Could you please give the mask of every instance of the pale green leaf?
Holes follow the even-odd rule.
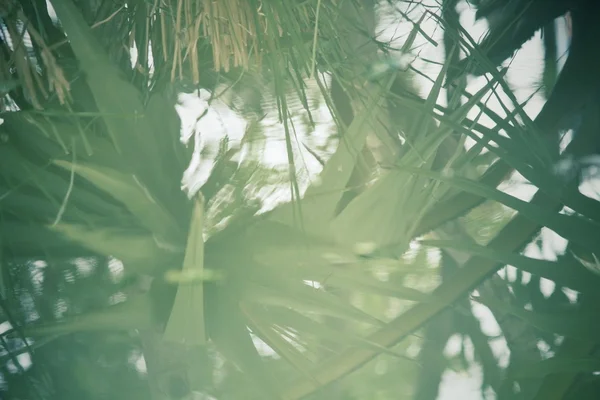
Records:
[[[299,223],[292,204],[286,204],[279,207],[271,213],[271,218],[288,224],[301,226],[309,232],[320,233],[327,236],[327,224],[333,216],[338,203],[344,194],[345,186],[350,177],[370,131],[369,125],[376,122],[378,111],[393,80],[391,76],[385,84],[374,86],[369,96],[362,106],[361,110],[348,128],[336,151],[328,161],[317,179],[307,189],[301,204],[304,218],[303,225]]]
[[[88,249],[103,255],[112,256],[122,261],[127,268],[140,269],[140,272],[151,273],[157,272],[157,268],[163,268],[170,265],[177,254],[161,248],[151,234],[112,228],[98,228],[91,229],[84,226],[65,223],[59,223],[48,228],[58,231],[74,242]]]
[[[63,321],[49,324],[37,325],[30,325],[23,327],[24,335],[34,337],[63,335],[76,332],[89,331],[87,332],[121,330],[148,329],[152,328],[153,321],[150,297],[145,294],[141,294],[133,296],[122,303],[99,310],[68,318]]]
[[[170,316],[165,329],[164,340],[194,345],[201,345],[206,343],[204,316],[204,298],[203,288],[204,282],[202,280],[188,283],[183,282],[179,284]],[[183,272],[188,273],[192,271],[196,273],[202,273],[204,266],[204,242],[203,238],[204,216],[204,203],[201,196],[195,201],[183,266]]]
[[[179,245],[177,240],[180,236],[180,230],[174,218],[156,200],[143,184],[133,175],[123,173],[113,169],[61,160],[56,160],[56,164],[68,170],[74,169],[75,172],[118,200],[126,206],[132,214],[138,218],[140,224],[158,236],[165,245],[176,249]]]

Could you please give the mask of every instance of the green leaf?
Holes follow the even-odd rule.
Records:
[[[407,359],[405,355],[391,349],[383,347],[364,338],[355,333],[352,329],[341,331],[329,325],[315,320],[292,309],[288,309],[281,307],[269,307],[266,312],[270,321],[275,324],[290,327],[295,331],[302,333],[314,335],[317,339],[327,339],[343,343],[349,346],[357,346],[388,354],[398,358]]]
[[[600,371],[600,359],[594,358],[569,359],[567,358],[554,357],[546,360],[533,363],[528,363],[521,365],[512,365],[509,370],[509,376],[514,379],[531,378],[540,378],[550,374],[569,372],[570,373],[593,372]]]
[[[59,223],[48,228],[59,232],[74,242],[97,253],[114,257],[122,261],[127,268],[139,269],[143,273],[151,274],[158,272],[158,269],[171,265],[178,255],[160,247],[153,236],[147,233],[130,231],[123,229],[97,227],[92,229],[79,225],[64,223]]]
[[[115,168],[125,168],[126,163],[118,154],[114,146],[107,140],[99,135],[94,124],[77,113],[71,113],[58,117],[39,112],[27,111],[3,113],[1,117],[5,120],[3,127],[12,133],[11,140],[21,151],[26,152],[34,151],[44,155],[48,159],[62,158],[75,152],[78,158],[99,165],[109,165]]]
[[[206,299],[211,305],[206,316],[206,321],[208,333],[211,340],[225,357],[236,365],[254,381],[268,398],[278,399],[276,383],[271,380],[262,359],[258,353],[248,330],[248,324],[242,305],[239,301],[239,295],[234,284],[227,280],[221,285],[210,284],[206,289]]]
[[[542,226],[546,226],[567,239],[572,240],[580,244],[587,249],[593,252],[597,250],[597,242],[596,238],[600,236],[600,224],[574,215],[568,215],[559,213],[542,206],[521,200],[497,189],[488,187],[474,181],[459,177],[452,177],[423,169],[402,166],[397,168],[404,171],[425,176],[448,183],[468,192],[499,202],[517,211],[528,219],[534,221]]]
[[[428,246],[433,246],[443,248],[447,248],[467,252],[473,255],[481,256],[499,263],[508,264],[527,272],[552,280],[560,285],[581,291],[593,291],[597,286],[600,281],[594,274],[583,268],[574,269],[572,264],[568,267],[561,263],[545,260],[534,259],[518,254],[497,251],[490,247],[481,246],[474,243],[469,243],[464,241],[448,240],[424,240],[419,243]]]
[[[433,301],[420,303],[412,307],[382,328],[368,337],[368,340],[382,346],[390,347],[424,324],[462,296],[499,268],[498,263],[477,257],[473,257],[460,269],[441,284],[432,294]],[[378,352],[365,349],[353,349],[344,352],[319,365],[315,373],[324,385],[353,371],[376,356]],[[513,249],[522,246],[523,242],[530,239],[531,235],[539,230],[540,226],[518,215],[508,223],[497,237],[493,240],[491,246],[501,250]],[[285,390],[285,397],[296,399],[313,392],[315,388],[312,382],[300,379]],[[542,193],[538,193],[534,197],[531,204],[544,204],[555,205]]]
[[[367,136],[370,132],[369,123],[375,123],[378,112],[392,83],[394,77],[390,77],[384,84],[374,86],[358,113],[347,130],[336,151],[327,162],[318,179],[308,187],[301,202],[304,218],[304,228],[307,232],[327,234],[327,224],[334,215],[335,210],[344,193],[345,186],[349,179],[359,156],[365,144]],[[271,219],[293,225],[298,225],[298,221],[291,204],[285,204],[275,209],[271,214]]]
[[[541,386],[534,400],[560,400],[564,399],[566,394],[580,375],[578,370],[571,371],[563,370],[564,371],[550,374],[545,377]],[[597,347],[597,340],[590,342],[583,341],[567,337],[561,345],[554,359],[560,364],[560,360],[571,360],[586,359],[596,351]]]
[[[68,170],[73,169],[80,175],[125,205],[133,215],[137,217],[140,224],[158,236],[165,246],[177,249],[179,245],[178,240],[181,236],[180,229],[173,217],[154,199],[143,183],[136,179],[136,175],[129,175],[112,169],[60,160],[54,163]]]
[[[498,310],[512,314],[541,330],[589,342],[596,340],[600,335],[600,322],[596,317],[597,313],[595,311],[571,310],[567,311],[563,310],[548,312],[530,311],[513,304],[508,304],[495,297],[488,294],[479,298],[483,304],[489,307],[493,310]]]
[[[63,335],[76,332],[89,331],[103,331],[145,329],[152,328],[153,324],[150,298],[146,295],[136,295],[122,303],[98,311],[90,312],[73,317],[67,318],[63,321],[55,323],[39,325],[28,325],[22,328],[25,335],[34,337]]]
[[[19,80],[11,79],[6,80],[4,79],[0,81],[0,92],[3,96],[4,95],[20,86],[21,84]]]
[[[277,276],[267,277],[263,275],[254,282],[248,282],[243,292],[243,299],[251,303],[288,307],[295,310],[332,316],[338,318],[367,323],[371,325],[380,326],[382,322],[325,291],[316,289],[297,279],[289,279],[283,276]],[[274,271],[270,271],[272,276]]]
[[[364,274],[353,273],[340,273],[341,268],[337,268],[327,276],[326,280],[329,285],[350,290],[354,290],[365,293],[372,293],[380,296],[391,297],[403,300],[416,301],[420,301],[425,302],[431,300],[430,296],[420,291],[404,286],[380,281]]]
[[[402,254],[406,249],[411,238],[409,233],[423,211],[423,206],[431,196],[430,192],[426,189],[427,181],[406,173],[395,171],[387,171],[375,184],[356,197],[332,222],[331,228],[337,241],[347,246],[355,246],[369,248],[373,251],[385,246],[394,245],[396,254]]]
[[[180,154],[174,152],[176,144],[173,140],[180,132],[164,132],[163,129],[172,130],[175,125],[171,122],[177,118],[174,109],[163,98],[153,97],[147,110],[142,100],[142,96],[132,84],[125,80],[123,75],[102,50],[103,47],[96,38],[80,13],[71,0],[53,0],[52,4],[77,58],[81,69],[85,74],[87,84],[91,90],[99,112],[102,117],[109,135],[116,149],[132,167],[143,183],[156,195],[157,199],[177,207],[185,207],[185,196],[171,190],[165,191],[164,187],[173,187],[173,180],[179,180],[182,171],[172,164]],[[156,121],[164,117],[164,121]]]
[[[317,383],[318,381],[315,377],[311,375],[310,370],[312,365],[310,361],[303,352],[283,337],[277,326],[272,323],[272,319],[259,317],[265,313],[259,313],[258,310],[250,305],[243,305],[244,315],[248,318],[253,329],[257,335],[279,355],[286,360],[295,368],[309,379]]]
[[[175,298],[171,313],[165,329],[164,340],[183,343],[191,345],[202,345],[206,343],[204,316],[204,304],[203,281],[187,283],[180,283]],[[202,197],[195,201],[183,266],[182,273],[202,273],[204,265],[204,242],[203,238],[204,218],[204,203]]]
[[[357,262],[357,256],[355,252],[348,248],[316,235],[305,233],[300,229],[289,225],[259,216],[247,222],[237,230],[232,225],[207,242],[207,252],[212,263],[217,264],[226,264],[231,267],[244,265],[250,260],[272,268],[280,268],[294,269],[332,263]],[[236,248],[235,252],[227,251],[227,248]]]

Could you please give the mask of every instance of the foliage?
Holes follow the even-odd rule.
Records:
[[[436,8],[396,1],[314,0],[293,2],[240,0],[115,1],[34,0],[2,4],[0,78],[4,84],[0,133],[0,255],[2,326],[2,388],[8,398],[235,398],[432,399],[437,397],[445,371],[482,368],[481,396],[492,391],[497,398],[592,398],[598,384],[596,274],[600,215],[597,201],[580,193],[577,183],[554,173],[555,162],[539,144],[534,125],[506,81],[460,25],[455,0]],[[192,141],[183,144],[176,104],[182,92],[206,99],[207,109],[198,122],[221,106],[246,122],[245,133],[237,141],[228,136],[197,131]],[[420,47],[441,45],[424,28],[429,18],[442,30],[446,57],[422,99],[413,78],[425,61],[419,54]],[[447,88],[446,79],[459,64],[459,48],[465,49],[493,78],[472,94],[460,82]],[[195,178],[189,162],[207,159],[209,140],[218,143],[209,176],[182,189],[182,176]],[[377,21],[394,16],[409,26],[400,46],[379,36]],[[527,202],[499,185],[515,169],[538,191]],[[549,230],[567,240],[566,248],[552,260],[532,256]],[[269,165],[267,147],[278,141],[285,150],[285,169]],[[504,117],[485,104],[500,89],[508,100]],[[486,332],[476,314],[485,308],[499,327],[497,335]],[[565,152],[580,155],[593,135],[577,135]],[[497,337],[504,339],[511,354],[507,364],[495,353]],[[578,130],[594,130],[596,119],[587,108]],[[463,349],[449,357],[443,349],[457,336]],[[550,280],[556,288],[545,296],[542,288]],[[405,57],[414,58],[404,70]]]

